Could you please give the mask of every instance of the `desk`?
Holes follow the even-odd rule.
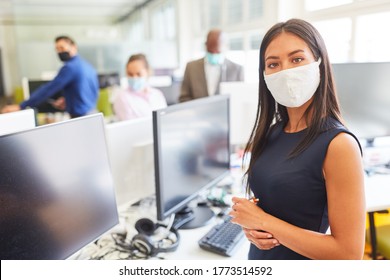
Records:
[[[365,189],[366,207],[369,217],[369,226],[372,248],[372,258],[375,259],[377,255],[376,250],[376,233],[374,217],[374,212],[384,210],[390,208],[390,175],[375,175],[365,178]],[[227,258],[206,251],[199,248],[197,242],[193,242],[197,237],[201,237],[208,231],[210,227],[205,227],[194,230],[181,230],[180,232],[182,237],[183,243],[178,249],[177,251],[171,254],[167,255],[167,259],[225,259]],[[249,242],[245,239],[236,253],[231,259],[247,259],[247,255],[249,251]]]
[[[372,250],[372,259],[376,259],[377,255],[376,240],[376,230],[375,226],[374,213],[377,211],[385,210],[390,208],[390,175],[373,175],[365,178],[365,184],[366,206],[366,210],[369,216],[369,225],[370,235]]]
[[[374,217],[374,212],[384,210],[390,208],[390,175],[375,175],[365,178],[365,189],[366,207],[369,217],[369,226],[372,248],[372,258],[376,259],[377,255],[376,250],[376,233]],[[194,230],[181,230],[180,232],[183,240],[182,244],[177,251],[166,256],[169,259],[225,259],[227,258],[206,251],[199,248],[197,242],[193,242],[197,237],[201,237],[208,231],[210,227],[205,227]],[[247,255],[249,251],[249,242],[245,239],[236,253],[231,259],[247,259]]]
[[[162,258],[170,260],[236,260],[234,259],[246,260],[250,244],[246,238],[243,239],[235,253],[232,257],[226,257],[201,249],[198,244],[198,240],[203,236],[218,222],[218,218],[216,216],[212,222],[204,227],[188,230],[183,229],[179,230],[181,238],[180,245],[176,251],[163,254]],[[384,210],[390,208],[390,175],[373,175],[375,176],[365,177],[366,212],[367,210],[369,217],[369,229],[371,234],[372,254],[372,258],[376,259],[376,234],[374,216],[374,212]],[[140,218],[140,213],[135,212],[128,215],[126,221],[122,220],[121,224],[122,228],[125,226],[131,237],[137,233],[133,226],[138,218]],[[82,254],[75,258],[87,258],[91,257],[90,253]],[[118,227],[111,230],[114,232],[119,232]],[[149,216],[154,216],[155,214],[149,212]],[[155,209],[151,205],[150,209]]]
[[[200,248],[198,244],[198,240],[207,233],[216,222],[212,222],[210,225],[195,229],[187,230],[180,230],[181,241],[180,245],[176,251],[172,253],[166,254],[166,259],[173,260],[214,260],[218,259],[223,260],[230,260],[234,259],[247,260],[248,258],[249,247],[250,245],[249,241],[244,237],[241,243],[239,244],[237,249],[232,257],[227,257],[216,254],[205,250]]]
[[[129,244],[132,237],[138,233],[134,226],[137,220],[141,218],[146,218],[153,219],[152,217],[156,215],[152,209],[156,208],[150,205],[149,208],[132,206],[130,202],[126,208],[124,204],[119,210],[120,214],[120,223],[105,234],[98,240],[88,245],[69,258],[72,259],[127,259],[128,255],[125,254],[121,255],[114,244],[114,240],[111,235],[113,233],[123,233],[127,232],[127,236],[126,243]],[[244,237],[238,245],[232,257],[226,257],[201,249],[197,242],[214,226],[223,220],[216,215],[208,224],[202,227],[194,229],[179,229],[180,239],[180,244],[174,252],[164,253],[160,253],[157,258],[172,260],[247,260],[250,244],[248,240]],[[220,209],[214,209],[218,212]]]

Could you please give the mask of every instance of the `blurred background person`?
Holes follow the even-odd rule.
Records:
[[[59,58],[64,64],[55,78],[48,83],[39,87],[36,91],[32,93],[29,99],[24,101],[20,105],[14,104],[6,106],[2,109],[2,113],[17,111],[29,107],[34,108],[44,101],[48,100],[57,93],[62,90],[64,96],[55,100],[50,101],[55,108],[67,111],[72,118],[78,117],[95,112],[99,88],[97,72],[90,64],[79,56],[77,46],[74,40],[67,36],[58,36],[55,40],[55,47]]]
[[[189,62],[186,67],[183,79],[179,101],[182,102],[194,99],[219,94],[219,82],[238,81],[244,81],[244,70],[242,66],[226,59],[223,52],[225,37],[224,33],[218,29],[213,29],[208,32],[206,43],[206,53],[205,57],[200,59]]]
[[[126,67],[126,71],[128,79],[128,85],[126,89],[115,93],[114,96],[113,106],[116,117],[120,121],[143,117],[153,116],[151,111],[167,107],[167,102],[162,92],[158,89],[149,86],[148,79],[150,72],[149,64],[145,55],[143,54],[135,54],[129,57]]]

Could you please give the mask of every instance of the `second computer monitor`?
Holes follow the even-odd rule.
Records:
[[[42,102],[37,106],[36,105],[36,110],[40,113],[46,113],[63,112],[63,111],[56,108],[52,105],[52,102],[57,99],[63,96],[63,92],[64,91],[60,90],[52,96],[49,99]],[[49,80],[35,80],[24,78],[22,80],[23,89],[25,98],[27,98],[33,94],[34,94],[34,91],[50,82]]]
[[[204,190],[213,186],[229,174],[230,166],[229,119],[229,96],[213,96],[181,103],[153,112],[154,147],[155,163],[157,218],[162,221],[172,214],[186,214],[191,211],[195,211],[191,227],[201,226],[211,218],[208,211],[203,211],[207,207],[187,209],[187,205]]]
[[[143,198],[151,195],[155,193],[154,170],[153,141],[153,136],[152,117],[148,118],[142,118],[112,123],[106,125],[106,131],[109,155],[115,186],[115,190],[117,199],[118,207],[126,207],[129,203],[133,203]]]
[[[390,101],[390,80],[388,74],[390,70],[390,62],[367,62],[365,63],[338,63],[332,64],[338,96],[342,114],[348,128],[359,138],[365,138],[370,141],[377,137],[390,136],[390,119],[389,115]]]

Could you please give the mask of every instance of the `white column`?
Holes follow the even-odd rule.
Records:
[[[5,96],[12,96],[15,86],[21,86],[21,80],[19,70],[19,60],[17,54],[18,49],[15,35],[16,29],[14,25],[2,25],[0,28],[0,46],[2,50],[2,59],[3,65],[2,65],[4,84]]]
[[[176,0],[176,33],[177,47],[179,67],[181,71],[184,71],[186,64],[191,56],[191,52],[193,41],[193,14],[198,12],[197,10],[193,11],[192,9],[194,5],[192,0]]]

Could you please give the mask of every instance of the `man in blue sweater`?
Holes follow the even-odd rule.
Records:
[[[93,67],[78,55],[77,51],[77,47],[74,41],[69,36],[60,36],[55,39],[56,50],[60,59],[64,64],[55,78],[51,81],[40,87],[32,94],[30,98],[19,105],[8,105],[3,108],[2,113],[10,112],[37,106],[42,102],[48,99],[62,89],[64,97],[58,99],[51,104],[55,107],[66,110],[72,118],[79,117],[91,113],[95,110],[98,96],[99,86],[97,73]]]

